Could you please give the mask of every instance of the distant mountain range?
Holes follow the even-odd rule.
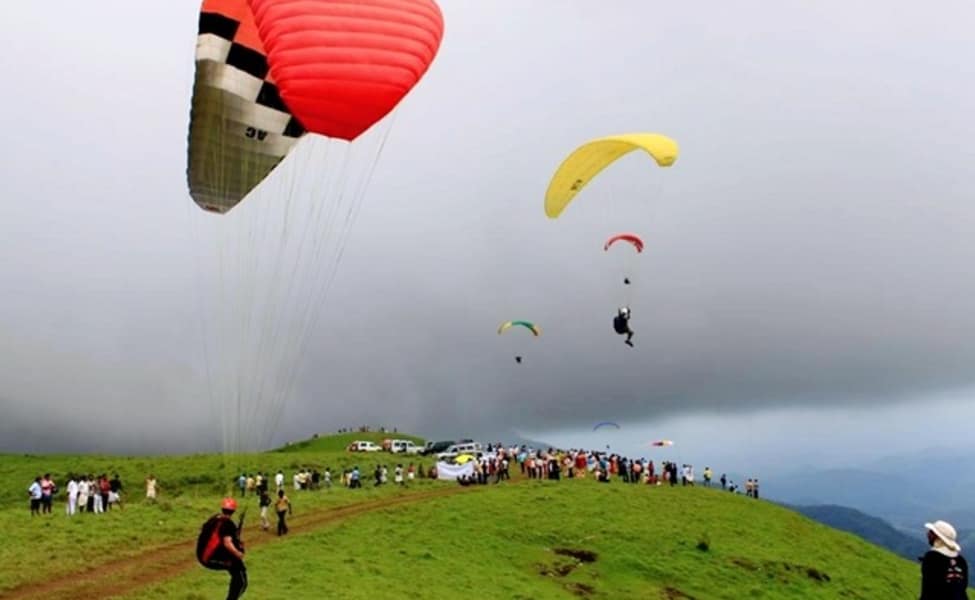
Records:
[[[834,505],[821,505],[817,506],[788,506],[792,509],[812,519],[831,527],[854,534],[870,542],[887,549],[909,560],[914,560],[927,550],[927,545],[921,532],[911,536],[895,528],[886,521],[851,508]]]
[[[763,479],[764,497],[795,506],[839,505],[879,517],[910,536],[923,538],[923,523],[941,518],[952,523],[959,532],[963,547],[968,540],[975,544],[975,452],[961,452],[957,449],[926,449],[913,454],[888,457],[857,468],[843,468],[805,467],[789,473]]]

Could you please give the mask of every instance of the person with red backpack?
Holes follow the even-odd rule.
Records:
[[[231,576],[227,600],[236,600],[242,596],[247,587],[247,575],[243,560],[244,554],[243,543],[240,539],[240,528],[233,522],[232,517],[237,508],[237,501],[227,496],[222,502],[220,514],[215,515],[205,522],[201,529],[197,545],[197,559],[207,569],[227,571]]]

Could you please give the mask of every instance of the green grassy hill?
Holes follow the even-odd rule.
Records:
[[[408,489],[375,488],[367,481],[363,490],[289,492],[294,501],[296,533],[279,539],[256,528],[256,507],[250,515],[248,566],[251,585],[247,597],[294,600],[300,598],[496,598],[501,599],[626,598],[912,598],[919,589],[919,566],[849,534],[833,530],[777,505],[709,489],[597,483],[590,479],[555,482],[517,481],[462,489],[455,484],[420,480]],[[63,575],[131,551],[142,552],[174,540],[194,538],[199,525],[213,510],[220,493],[208,473],[219,468],[220,456],[162,458],[59,457],[64,469],[75,464],[116,465],[124,478],[141,482],[141,472],[151,468],[159,477],[165,494],[157,506],[132,497],[124,512],[66,518],[60,501],[53,518],[28,519],[24,494],[11,505],[7,489],[0,521],[11,542],[0,548],[0,592],[29,581]],[[196,566],[187,545],[187,559],[149,587],[126,591],[125,597],[188,600],[222,597],[228,577]],[[344,438],[312,440],[302,447],[250,456],[256,469],[290,469],[305,464],[359,464],[368,471],[378,460],[390,464],[390,455],[357,455],[323,448],[344,447]],[[0,479],[26,483],[40,465],[54,462],[54,458],[0,456]],[[380,500],[382,508],[301,528],[302,519],[368,500]],[[387,503],[437,489],[458,492],[411,503]]]
[[[917,594],[919,573],[917,566],[856,537],[827,528],[778,506],[712,490],[599,484],[589,481],[507,483],[365,516],[256,550],[248,559],[252,590],[263,599],[323,598],[316,590],[327,590],[330,596],[351,599],[404,598],[555,599],[570,598],[640,599],[739,598],[912,598]],[[130,597],[194,600],[220,596],[226,577],[199,569]]]
[[[234,480],[243,469],[249,473],[285,471],[287,488],[291,494],[291,476],[298,468],[330,468],[337,483],[342,470],[358,465],[363,472],[364,486],[361,490],[338,490],[297,493],[304,511],[322,509],[406,493],[389,487],[374,489],[368,481],[376,465],[414,462],[430,467],[431,460],[384,453],[353,453],[343,450],[352,439],[383,439],[381,434],[352,434],[337,436],[325,436],[285,447],[281,451],[229,456],[210,454],[175,456],[29,455],[0,454],[0,527],[10,543],[0,544],[0,599],[4,590],[43,577],[62,575],[113,558],[136,554],[145,549],[196,536],[201,522],[214,513],[220,498],[233,489]],[[123,483],[124,510],[101,515],[79,514],[69,520],[65,515],[65,486],[67,474],[112,474],[118,472]],[[53,515],[30,518],[27,489],[35,476],[50,472],[61,489],[54,501]],[[150,472],[157,478],[159,496],[155,505],[145,501],[144,480]],[[417,480],[412,489],[427,489],[440,484],[426,480]],[[246,503],[254,520],[258,512],[256,497],[249,497]]]

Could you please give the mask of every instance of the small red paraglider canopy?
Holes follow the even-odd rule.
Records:
[[[604,246],[604,250],[608,251],[611,246],[620,241],[628,242],[634,246],[638,253],[642,253],[644,246],[643,240],[635,234],[631,233],[621,233],[610,237],[606,242]]]

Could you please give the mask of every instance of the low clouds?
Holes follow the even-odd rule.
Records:
[[[598,10],[584,3],[503,3],[480,6],[444,3],[447,33],[433,69],[400,109],[279,432],[279,439],[371,421],[425,431],[490,432],[570,429],[608,417],[618,421],[787,407],[882,406],[973,384],[975,341],[971,183],[974,87],[969,57],[975,49],[963,25],[974,16],[966,3],[932,14],[909,2],[878,16],[871,6],[838,3],[652,8],[636,2]],[[159,25],[134,56],[116,50],[135,41],[95,13],[83,15],[96,43],[72,47],[78,64],[66,63],[62,22],[27,4],[12,10],[34,29],[13,34],[13,54],[49,40],[33,61],[0,65],[4,80],[20,89],[7,112],[1,249],[0,338],[4,446],[14,448],[36,435],[57,434],[61,446],[88,447],[60,433],[94,430],[107,421],[120,446],[162,448],[175,440],[199,443],[196,426],[211,424],[202,371],[183,170],[197,4],[190,1],[150,16]],[[541,204],[548,176],[572,147],[596,135],[642,129],[666,132],[681,143],[681,159],[665,172],[641,156],[626,157],[587,188],[557,222],[545,219]],[[637,268],[633,305],[636,349],[626,348],[609,323],[623,297],[616,263],[600,249],[607,234],[634,229],[648,242]],[[494,330],[509,317],[535,320],[545,333],[529,344]],[[88,80],[120,94],[88,93]]]

